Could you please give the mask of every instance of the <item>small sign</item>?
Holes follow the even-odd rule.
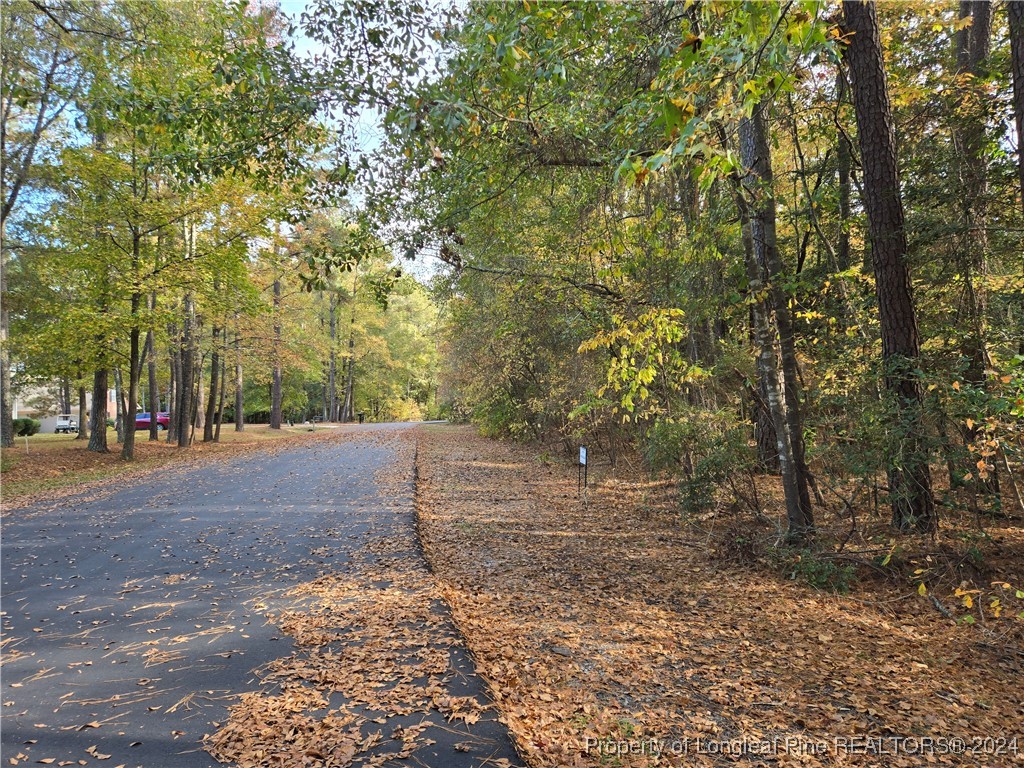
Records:
[[[579,449],[579,463],[582,467],[587,465],[587,448],[582,446]]]

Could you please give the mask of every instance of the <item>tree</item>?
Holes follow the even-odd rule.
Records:
[[[2,75],[0,107],[0,154],[3,158],[3,169],[0,175],[0,299],[4,306],[0,308],[0,447],[10,447],[13,443],[9,342],[10,319],[7,304],[7,274],[11,248],[8,226],[16,212],[24,189],[32,182],[40,151],[47,135],[58,123],[78,94],[82,83],[82,71],[78,64],[79,53],[60,24],[77,11],[71,7],[57,9],[43,19],[29,2],[13,2],[5,5],[0,62]]]
[[[903,444],[902,455],[889,466],[889,478],[894,527],[903,530],[932,531],[937,525],[924,435],[923,400],[918,369],[920,342],[907,257],[908,247],[900,189],[895,136],[875,3],[858,0],[843,0],[843,26],[849,41],[845,56],[851,76],[863,175],[863,200],[868,217],[882,340],[886,385],[896,403],[895,439]]]
[[[739,135],[741,158],[745,169],[744,192],[753,200],[749,208],[743,200],[739,201],[749,231],[750,245],[760,278],[747,289],[754,293],[764,289],[770,296],[781,353],[781,372],[774,364],[775,353],[774,332],[768,329],[765,306],[754,305],[762,374],[767,381],[767,392],[777,442],[780,468],[787,493],[787,512],[790,538],[799,541],[814,527],[808,480],[809,471],[806,463],[793,323],[789,302],[781,284],[784,276],[776,238],[776,212],[767,121],[764,103],[755,105],[751,116],[740,120]],[[777,391],[780,372],[782,385],[781,401]],[[794,490],[796,495],[791,499],[789,493]]]
[[[1011,63],[1011,79],[1013,94],[1013,108],[1017,137],[1019,189],[1022,210],[1024,210],[1024,138],[1024,102],[1024,0],[1009,0],[1006,4],[1010,31]]]

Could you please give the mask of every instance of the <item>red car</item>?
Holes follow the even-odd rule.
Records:
[[[149,430],[151,423],[151,415],[147,412],[142,412],[137,414],[136,419],[136,430]],[[170,414],[167,412],[160,412],[156,414],[157,428],[159,432],[169,427],[169,418]]]

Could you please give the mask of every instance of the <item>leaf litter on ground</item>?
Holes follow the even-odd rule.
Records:
[[[929,608],[914,611],[881,595],[842,596],[715,559],[708,542],[684,525],[672,487],[627,469],[597,481],[585,506],[577,497],[576,469],[538,461],[531,449],[482,438],[466,427],[433,427],[422,430],[419,448],[418,520],[423,545],[440,588],[525,759],[534,767],[687,765],[918,766],[923,764],[1004,767],[1024,761],[1024,673],[1012,657],[980,654],[974,635]],[[917,738],[925,736],[982,740],[974,753],[914,751]],[[855,753],[868,737],[887,738],[888,754]],[[1008,751],[1015,737],[1020,757]]]

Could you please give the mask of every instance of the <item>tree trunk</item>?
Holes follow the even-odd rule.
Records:
[[[965,90],[974,92],[973,97],[965,100],[969,113],[958,117],[953,131],[960,171],[960,190],[963,203],[964,236],[958,252],[960,276],[964,283],[964,298],[971,329],[963,350],[969,361],[968,376],[971,383],[982,383],[988,359],[985,341],[985,307],[984,281],[987,265],[987,211],[988,177],[984,148],[986,136],[984,115],[977,114],[978,105],[985,100],[979,92],[975,81],[983,75],[983,65],[990,52],[992,19],[992,5],[986,1],[971,0],[960,4],[960,18],[971,17],[972,23],[957,33],[957,74],[966,81]]]
[[[863,200],[867,213],[881,329],[886,385],[894,399],[899,417],[891,440],[900,452],[890,460],[888,469],[894,526],[900,530],[932,531],[938,526],[932,493],[928,451],[924,441],[923,396],[917,373],[920,342],[907,257],[908,249],[898,171],[894,126],[884,67],[875,4],[859,0],[843,0],[844,30],[851,40],[845,54],[850,70],[863,172]]]
[[[119,444],[123,446],[125,438],[125,413],[123,395],[122,378],[120,368],[114,368],[115,417],[115,427],[116,439]]]
[[[75,439],[78,440],[88,440],[90,433],[89,425],[88,421],[89,419],[87,403],[87,387],[81,384],[78,389],[78,425],[79,431]]]
[[[773,305],[775,309],[775,321],[781,336],[783,315],[789,314],[783,295],[780,313],[776,293],[781,294],[769,281],[782,279],[775,268],[778,260],[775,236],[775,204],[771,189],[771,163],[767,148],[767,131],[760,105],[751,119],[742,118],[739,125],[739,153],[746,172],[736,192],[736,200],[743,225],[743,247],[750,292],[754,299],[754,327],[758,351],[758,363],[774,431],[786,508],[787,538],[794,542],[806,541],[811,529],[810,499],[804,507],[800,486],[800,466],[793,432],[794,418],[790,413],[791,403],[786,394],[784,373],[779,370],[775,341],[775,330],[771,326],[770,318]],[[792,345],[792,324],[786,325]]]
[[[959,170],[960,196],[962,203],[963,235],[957,250],[958,272],[963,285],[963,309],[968,319],[969,329],[961,340],[961,355],[968,361],[964,379],[980,389],[986,385],[985,371],[989,366],[986,325],[987,301],[985,286],[988,258],[987,206],[988,190],[987,161],[985,155],[986,128],[984,114],[978,114],[985,100],[976,81],[983,76],[984,63],[991,51],[992,5],[986,1],[971,0],[960,3],[960,18],[970,18],[972,23],[957,32],[957,74],[969,97],[963,100],[963,114],[958,113],[954,123],[953,136]],[[998,495],[998,476],[994,471],[987,479],[974,481],[977,491]],[[965,430],[964,439],[969,443],[977,439],[980,430],[976,426]]]
[[[206,421],[205,416],[205,405],[206,401],[205,390],[203,385],[204,367],[204,358],[206,357],[197,350],[195,361],[195,381],[194,408],[191,422],[193,427],[197,429],[204,429]],[[201,322],[197,330],[197,343],[198,341],[198,332],[201,331]]]
[[[239,334],[236,329],[234,345],[235,349],[235,399],[234,403],[235,419],[235,432],[242,432],[244,429],[244,393],[243,368]]]
[[[146,344],[148,349],[147,364],[148,371],[149,407],[151,417],[149,431],[149,441],[155,441],[159,440],[159,426],[156,415],[160,412],[160,402],[154,330],[151,328],[147,333],[147,339]],[[156,310],[156,294],[152,293],[150,300],[150,310]]]
[[[768,372],[761,369],[759,357],[757,363],[758,376],[757,389],[751,392],[752,398],[752,416],[759,463],[764,472],[778,472],[780,468],[777,447],[777,437],[775,431],[773,417],[767,406],[768,401],[767,382]],[[751,341],[756,345],[757,341],[755,324],[752,323]]]
[[[129,333],[129,383],[126,403],[122,402],[122,447],[121,458],[128,461],[134,460],[136,427],[142,360],[142,350],[140,350],[141,329],[139,315],[144,298],[143,294],[137,290],[131,295],[130,304],[131,323]],[[142,237],[136,228],[133,232],[132,265],[136,281],[138,279],[141,257],[141,247]],[[152,425],[156,420],[155,413],[150,416]]]
[[[843,273],[851,268],[850,248],[851,196],[852,149],[846,134],[840,126],[837,135],[837,146],[839,222],[839,230],[837,254],[837,268]],[[838,107],[841,111],[846,98],[847,87],[845,74],[840,66],[837,76],[837,95]],[[854,318],[850,318],[848,322],[854,322]]]
[[[777,438],[771,413],[768,407],[767,379],[768,373],[761,368],[759,356],[755,362],[757,373],[756,384],[750,390],[751,408],[751,420],[754,425],[754,434],[759,464],[763,472],[779,472],[779,461],[777,449]],[[749,311],[749,342],[756,348],[757,342],[755,317],[752,305]]]
[[[103,453],[108,452],[107,442],[108,388],[108,373],[106,369],[101,369],[94,372],[92,396],[92,405],[89,428],[90,432],[88,450]]]
[[[354,339],[350,339],[349,348],[350,354],[347,366],[346,384],[342,417],[342,421],[346,422],[354,420],[353,406],[354,392]]]
[[[358,288],[358,273],[353,269],[353,287],[351,299],[350,328],[348,343],[348,358],[346,362],[346,383],[341,416],[341,421],[346,423],[354,419],[353,409],[354,389],[354,364],[356,309],[356,304]]]
[[[214,434],[214,442],[219,442],[223,419],[226,385],[226,355],[221,358],[220,367],[220,384],[218,404],[216,412],[216,426]],[[226,341],[227,332],[225,329],[224,333]]]
[[[124,407],[124,439],[122,443],[122,458],[126,460],[134,460],[135,456],[136,416],[138,409],[140,384],[142,365],[142,358],[140,347],[141,329],[137,326],[130,330],[129,359],[129,381],[127,393],[127,401]],[[132,297],[133,305],[141,304],[142,295]],[[151,423],[155,422],[156,418],[155,414],[151,414]]]
[[[188,442],[190,446],[194,442],[196,429],[202,425],[203,415],[203,385],[202,380],[203,370],[202,355],[199,354],[197,349],[193,357],[193,374],[194,390],[192,394],[192,410],[189,419],[189,433]]]
[[[183,448],[190,446],[191,436],[191,426],[193,422],[194,402],[195,347],[193,330],[195,321],[194,303],[191,294],[186,294],[183,304],[183,326],[180,357],[180,372],[178,378],[176,429],[177,445]]]
[[[776,437],[776,448],[783,486],[789,533],[789,537],[798,541],[809,533],[804,525],[804,514],[800,504],[797,476],[793,460],[785,410],[786,406],[777,363],[778,355],[775,344],[775,336],[769,324],[770,308],[761,268],[757,261],[750,214],[741,189],[739,180],[734,176],[737,202],[741,213],[744,250],[744,260],[750,293],[754,300],[752,307],[759,370],[764,372],[763,380],[767,396],[767,405]]]
[[[169,444],[177,442],[179,415],[179,400],[181,373],[181,354],[180,339],[177,339],[176,328],[169,326],[169,350],[170,380],[167,400],[169,415],[167,434],[166,439]]]
[[[281,302],[281,281],[277,278],[273,284],[274,328],[274,363],[272,383],[270,425],[270,429],[281,429],[282,425],[282,371],[280,358],[281,328],[280,310]]]
[[[62,414],[70,414],[72,406],[71,403],[71,385],[70,378],[66,376],[61,377],[60,394],[60,410]]]
[[[209,394],[206,409],[206,417],[204,427],[204,442],[209,442],[213,440],[217,410],[220,364],[220,356],[218,347],[220,336],[220,329],[215,325],[212,329],[212,338],[211,367]]]
[[[1007,4],[1010,32],[1011,62],[1011,74],[1013,93],[1013,103],[1017,137],[1018,166],[1020,202],[1024,211],[1024,0],[1010,0]]]
[[[767,281],[767,287],[775,315],[781,353],[781,368],[790,451],[799,497],[801,516],[797,519],[790,518],[790,539],[801,540],[813,529],[813,512],[809,490],[809,471],[806,464],[802,422],[798,367],[795,348],[795,333],[788,298],[782,286],[785,278],[777,243],[775,203],[768,128],[764,103],[754,108],[751,118],[741,120],[739,135],[742,161],[747,172],[745,179],[747,190],[754,202],[749,211],[755,257]]]
[[[9,324],[6,267],[7,258],[6,215],[0,230],[0,281],[0,447],[12,447],[14,443],[13,418],[13,400],[11,390],[11,362],[8,350]]]
[[[337,329],[337,310],[338,298],[336,293],[332,291],[329,296],[329,327],[330,349],[328,372],[328,411],[327,420],[335,423],[338,419],[337,374],[337,356],[336,351]]]

